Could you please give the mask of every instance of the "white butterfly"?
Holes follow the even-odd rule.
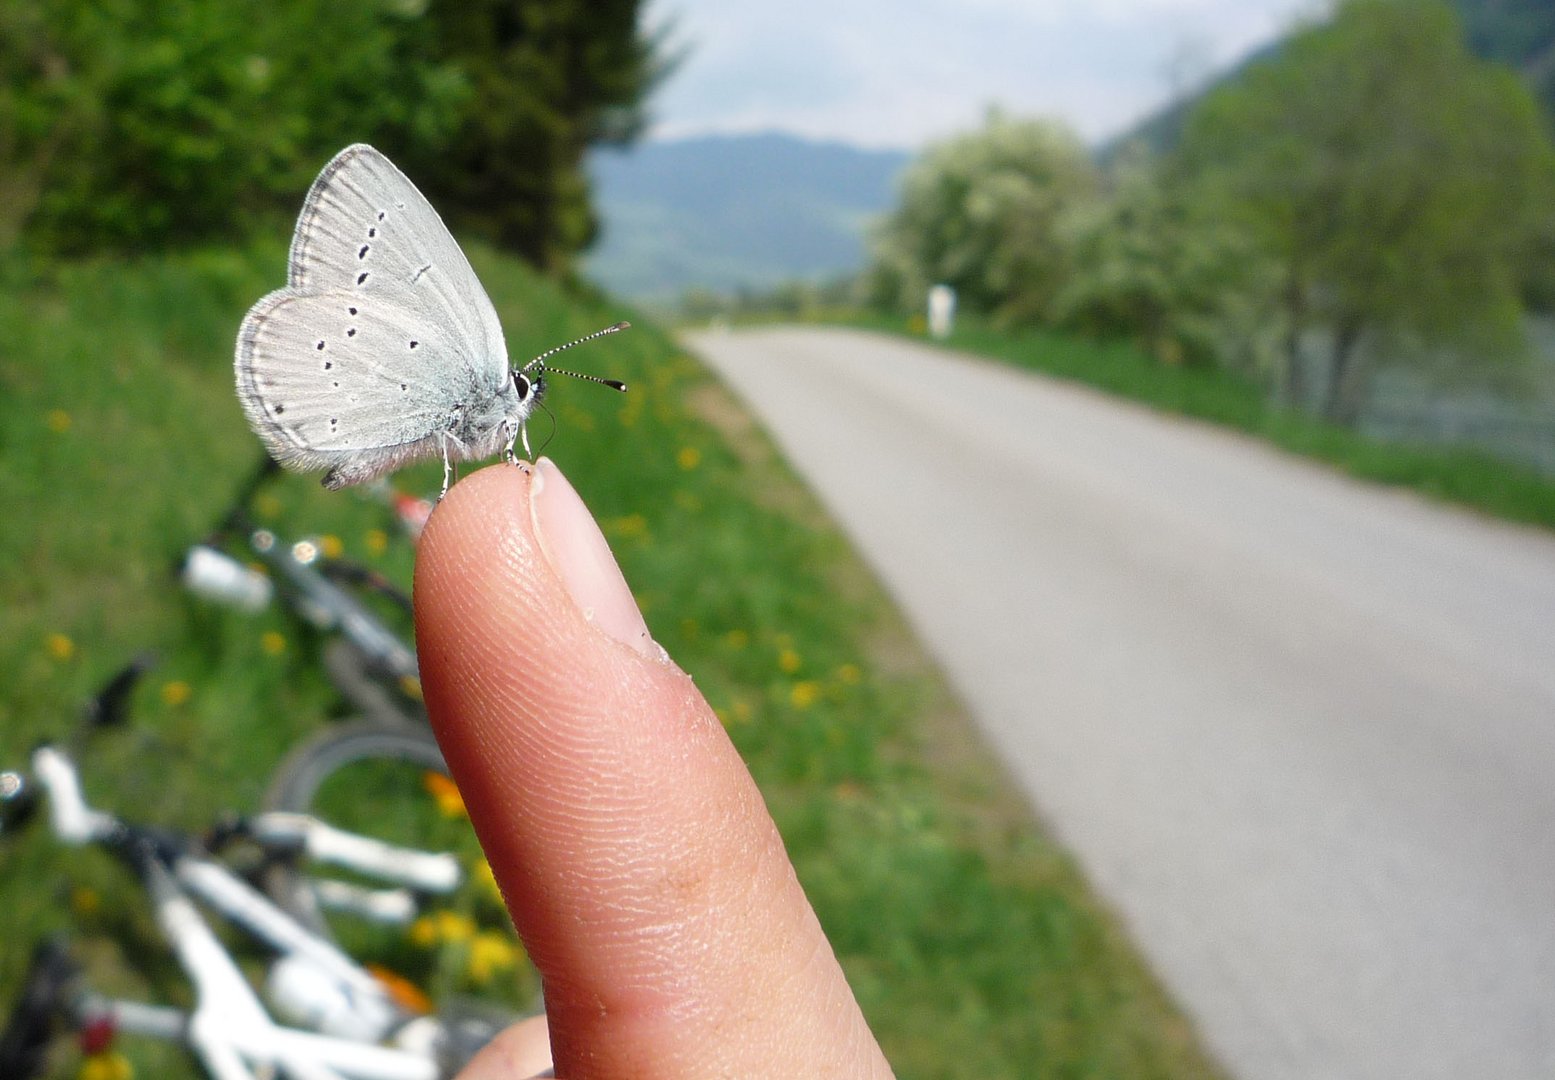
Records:
[[[545,391],[544,360],[562,349],[627,327],[623,322],[548,352],[518,369],[511,369],[497,313],[464,254],[430,203],[382,153],[362,143],[345,148],[323,169],[307,194],[290,248],[288,286],[259,299],[241,323],[235,355],[236,387],[246,418],[277,462],[300,471],[327,469],[323,486],[336,489],[382,476],[414,460],[442,455],[445,493],[454,461],[485,458],[503,448],[511,462],[520,437],[528,454],[526,422]],[[624,390],[618,381],[579,376]]]

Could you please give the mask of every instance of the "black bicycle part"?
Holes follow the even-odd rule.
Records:
[[[54,1037],[67,1026],[74,1008],[76,983],[79,971],[63,936],[50,936],[35,946],[24,980],[21,993],[0,1036],[0,1076],[8,1080],[29,1080],[42,1074],[49,1046]]]

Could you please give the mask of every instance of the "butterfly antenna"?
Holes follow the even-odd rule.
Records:
[[[550,357],[565,350],[591,341],[603,336],[630,328],[630,322],[623,321],[567,343],[548,350],[527,363],[521,370],[527,372],[537,368],[542,371],[550,371],[587,381],[598,383],[623,392],[627,389],[626,384],[620,381],[548,366],[543,362]]]

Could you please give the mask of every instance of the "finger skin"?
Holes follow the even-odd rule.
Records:
[[[655,648],[642,651],[610,636],[579,607],[542,549],[530,508],[531,473],[503,464],[476,473],[454,487],[433,514],[419,545],[416,584],[417,635],[427,709],[520,934],[543,978],[557,1076],[578,1080],[600,1077],[882,1077],[890,1075],[800,886],[759,793],[717,719],[690,679]]]

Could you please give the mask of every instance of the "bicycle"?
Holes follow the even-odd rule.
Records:
[[[68,847],[94,845],[111,852],[131,868],[150,901],[161,937],[194,991],[190,1009],[107,998],[88,989],[66,946],[49,940],[37,947],[24,989],[0,1039],[0,1076],[21,1079],[41,1075],[48,1049],[60,1029],[73,1030],[98,1049],[121,1033],[172,1041],[186,1048],[214,1080],[249,1080],[276,1075],[307,1080],[432,1080],[449,1075],[518,1013],[448,996],[437,1011],[409,983],[369,969],[357,954],[311,929],[251,883],[228,853],[256,855],[260,863],[308,861],[339,866],[380,888],[359,887],[352,905],[381,924],[403,926],[421,911],[420,898],[450,895],[464,878],[458,860],[448,852],[396,846],[293,811],[272,811],[227,820],[199,835],[135,823],[88,805],[74,758],[61,745],[43,745],[31,753],[28,769],[0,773],[0,829],[13,831],[45,808],[54,836]],[[87,709],[87,730],[125,723],[131,690],[150,664],[142,658],[111,679]],[[196,901],[263,947],[267,955],[263,996],[245,977],[241,960],[224,944]],[[308,771],[295,768],[278,773],[277,788],[306,792]]]
[[[407,619],[412,608],[409,596],[371,567],[326,555],[318,542],[307,538],[290,542],[255,521],[249,508],[262,488],[282,473],[279,466],[267,456],[245,482],[209,534],[185,552],[178,570],[183,586],[196,595],[245,610],[259,611],[277,595],[303,623],[333,636],[322,652],[325,672],[355,713],[387,722],[425,723],[425,712],[419,701],[419,674],[415,650],[362,596],[379,597]],[[385,488],[380,493],[405,531],[414,539],[431,508],[426,501],[397,495]],[[227,551],[240,542],[269,572],[268,576],[249,568]]]

